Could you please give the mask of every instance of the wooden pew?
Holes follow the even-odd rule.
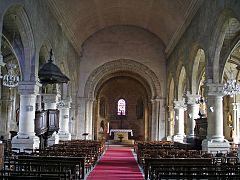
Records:
[[[20,155],[13,159],[9,159],[9,161],[5,163],[5,169],[6,171],[9,167],[10,168],[15,171],[23,171],[21,170],[27,171],[31,171],[52,172],[62,172],[71,171],[71,174],[75,176],[79,179],[84,179],[85,177],[85,157],[66,157],[46,156],[22,156]]]
[[[54,180],[52,179],[65,180],[69,180],[73,179],[70,171],[66,172],[55,172],[37,171],[25,171],[7,170],[1,170],[0,173],[0,178],[5,180],[10,179],[29,179],[33,180],[37,179]]]
[[[174,165],[180,166],[191,165],[211,165],[212,163],[212,159],[210,158],[145,158],[144,171],[145,175],[145,179],[148,179],[152,169],[154,169],[151,167],[159,167],[167,165],[175,166]]]
[[[84,179],[85,177],[85,157],[68,157],[50,156],[18,156],[18,160],[22,162],[26,162],[27,161],[31,164],[34,160],[36,163],[47,164],[57,164],[60,168],[60,172],[65,166],[68,167],[74,166],[78,168],[79,169],[74,171],[77,171],[79,174],[79,179]]]
[[[234,165],[230,164],[230,166],[225,164],[225,165],[214,164],[206,165],[200,164],[202,165],[190,165],[192,164],[186,165],[173,165],[151,166],[151,175],[150,173],[148,179],[154,180],[167,179],[228,179],[235,180],[239,179],[240,176],[239,167],[238,167]]]

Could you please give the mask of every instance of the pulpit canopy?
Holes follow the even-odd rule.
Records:
[[[63,74],[57,65],[53,64],[52,57],[53,53],[51,48],[50,54],[50,58],[47,63],[44,64],[40,69],[38,73],[39,79],[40,79],[40,83],[45,84],[51,84],[62,83],[66,83],[70,80],[67,76]]]

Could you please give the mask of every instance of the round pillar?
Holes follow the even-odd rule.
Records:
[[[12,147],[15,148],[19,148],[21,152],[22,150],[23,152],[24,148],[28,148],[32,149],[39,148],[39,138],[36,136],[34,131],[35,127],[34,123],[36,106],[35,108],[36,101],[36,97],[38,93],[40,85],[38,82],[25,82],[21,81],[23,82],[19,82],[18,89],[20,96],[20,101],[19,122],[19,130],[18,135],[13,138],[12,141]]]
[[[70,105],[70,101],[64,100],[63,100],[58,104],[59,114],[59,127],[60,127],[58,135],[59,135],[59,140],[71,140],[71,134],[69,132],[69,113]]]
[[[203,140],[202,143],[202,150],[214,153],[219,152],[224,152],[229,151],[230,146],[228,141],[224,138],[223,133],[223,85],[221,84],[211,83],[207,83],[207,89],[206,87],[207,97],[207,120],[208,124],[207,133],[207,139]]]
[[[179,142],[183,142],[185,136],[184,131],[184,112],[186,108],[186,104],[185,106],[184,101],[174,101],[175,118],[175,122],[174,131],[175,132],[173,137],[173,141]]]
[[[198,117],[199,109],[199,104],[197,104],[197,102],[200,97],[199,95],[187,94],[187,115],[188,119],[187,128],[187,139],[190,138],[190,139],[195,137],[195,134],[194,129],[196,124],[195,119],[199,118]]]

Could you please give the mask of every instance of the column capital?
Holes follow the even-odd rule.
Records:
[[[206,86],[206,92],[208,96],[224,96],[223,89],[224,85],[219,83],[207,83]]]
[[[240,106],[240,103],[236,102],[237,103],[232,103],[232,105],[236,106]]]
[[[168,111],[170,111],[174,109],[174,106],[173,105],[169,105],[168,107],[167,105]]]
[[[200,97],[200,95],[192,94],[187,93],[186,95],[187,99],[187,104],[192,105],[196,104],[197,100],[198,101]]]
[[[186,109],[186,105],[184,100],[180,100],[178,101],[174,101],[174,109],[179,109],[183,108]]]
[[[42,95],[42,99],[43,103],[55,103],[59,102],[60,96],[60,94],[40,94]]]
[[[164,103],[165,103],[166,99],[167,98],[163,98],[157,97],[153,99],[151,99],[151,102],[152,104],[157,102]]]
[[[60,109],[69,108],[67,109],[71,108],[71,101],[66,99],[64,100],[60,100],[57,104],[57,108]]]
[[[18,85],[18,91],[20,95],[26,95],[33,94],[37,95],[39,93],[39,89],[41,86],[41,84],[39,82],[35,81],[20,81]]]
[[[3,66],[5,66],[5,63],[3,61],[3,57],[1,53],[1,50],[0,53],[0,67]]]

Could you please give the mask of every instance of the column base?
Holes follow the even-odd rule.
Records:
[[[240,138],[238,137],[233,137],[233,143],[235,144],[239,144],[240,142]]]
[[[63,133],[59,132],[58,134],[59,136],[59,140],[64,140],[62,141],[67,140],[71,140],[71,134],[69,133]]]
[[[173,140],[173,136],[167,136],[166,139],[168,141],[172,141]]]
[[[174,135],[172,139],[174,142],[178,142],[183,143],[184,141],[185,135]]]
[[[240,158],[240,147],[239,145],[237,150],[238,158],[239,160]]]
[[[48,146],[52,146],[54,144],[59,144],[59,136],[60,135],[56,134],[56,132],[54,133],[53,134],[48,140]]]
[[[75,134],[71,134],[71,140],[77,139],[77,135]]]
[[[22,151],[23,153],[24,149],[38,149],[39,147],[40,141],[39,137],[35,136],[31,136],[23,137],[16,135],[18,136],[13,137],[12,142],[11,140],[12,148],[16,148],[20,149],[21,153]]]
[[[224,139],[223,141],[217,141],[213,139],[207,140],[209,139],[204,139],[202,142],[202,150],[204,151],[208,151],[206,152],[212,153],[214,154],[218,152],[222,152],[225,153],[230,151],[230,145],[228,141],[229,140]]]

